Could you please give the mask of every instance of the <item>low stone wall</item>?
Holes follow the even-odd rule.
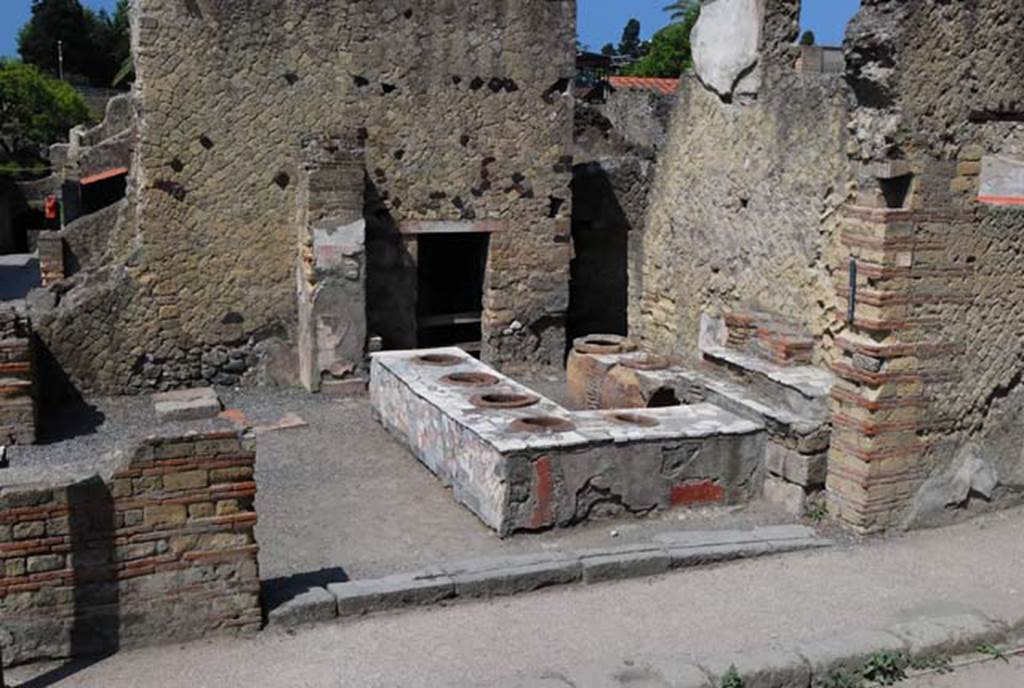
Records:
[[[185,641],[213,634],[255,631],[261,624],[254,503],[254,447],[234,433],[215,432],[174,438],[147,439],[128,456],[114,455],[102,474],[84,480],[70,475],[41,484],[17,468],[4,473],[4,487],[0,488],[0,639],[5,663],[14,664],[39,659],[89,655],[158,642]]]

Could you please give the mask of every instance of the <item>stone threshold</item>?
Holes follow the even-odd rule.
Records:
[[[749,530],[709,531],[680,531],[657,534],[649,541],[611,548],[487,557],[443,564],[415,572],[320,586],[279,584],[263,591],[268,627],[282,628],[363,616],[367,614],[460,601],[521,594],[553,586],[654,576],[693,567],[831,546],[833,541],[818,537],[812,527],[787,525],[759,527]]]
[[[845,633],[783,648],[771,647],[698,658],[687,656],[652,657],[631,666],[617,665],[579,667],[557,676],[567,684],[592,688],[622,688],[626,686],[672,686],[676,688],[719,688],[726,685],[741,685],[745,688],[805,688],[809,686],[884,685],[864,679],[865,669],[873,659],[893,658],[906,664],[907,679],[934,673],[928,666],[941,666],[943,661],[970,655],[968,663],[980,659],[979,648],[986,645],[997,646],[1018,639],[1024,620],[1016,624],[992,620],[976,610],[953,615],[924,617],[882,629]],[[496,683],[488,683],[489,688],[528,688],[545,685],[550,676],[521,674]]]

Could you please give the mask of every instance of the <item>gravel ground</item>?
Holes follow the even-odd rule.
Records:
[[[467,510],[454,501],[448,491],[374,419],[367,399],[311,395],[299,389],[220,390],[225,407],[242,411],[251,426],[272,423],[293,412],[309,423],[306,427],[260,434],[257,445],[257,539],[261,546],[260,563],[263,580],[307,574],[324,581],[363,578],[416,569],[441,562],[482,556],[605,546],[647,539],[655,532],[667,530],[745,528],[753,525],[792,522],[790,518],[761,503],[735,508],[703,508],[586,524],[572,529],[516,536],[502,541]],[[51,413],[47,425],[53,429],[38,446],[11,448],[12,477],[29,470],[52,474],[95,470],[101,457],[149,435],[231,426],[225,421],[164,423],[157,420],[149,397],[98,399],[91,406]],[[561,396],[562,383],[554,378],[527,382],[541,394]]]

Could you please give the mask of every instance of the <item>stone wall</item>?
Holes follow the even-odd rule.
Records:
[[[834,510],[848,522],[865,531],[903,524],[936,524],[973,511],[1016,502],[1024,491],[1024,434],[1018,421],[1024,409],[1024,352],[1020,296],[1024,288],[1020,258],[1024,245],[1024,183],[1010,184],[1006,194],[1016,195],[993,203],[979,202],[980,176],[991,158],[1024,161],[1024,7],[1013,0],[981,0],[959,3],[877,1],[865,4],[851,26],[845,47],[854,102],[851,159],[858,173],[858,196],[842,214],[843,250],[857,261],[854,318],[838,341],[844,355],[837,363],[836,434],[830,461],[829,487]],[[851,300],[849,272],[843,267],[838,296],[845,312]]]
[[[840,75],[796,72],[799,3],[795,0],[722,0],[704,7],[705,21],[734,39],[705,41],[709,65],[715,61],[714,51],[735,45],[746,61],[736,73],[721,79],[736,88],[720,95],[713,66],[706,66],[705,77],[689,72],[682,79],[666,145],[658,154],[658,171],[645,224],[630,240],[630,334],[646,348],[659,353],[691,357],[696,355],[701,312],[716,315],[729,308],[754,308],[783,315],[807,328],[819,343],[814,357],[821,359],[837,316],[833,298],[830,255],[834,244],[834,211],[846,199],[846,88]],[[716,19],[719,9],[737,8],[745,24],[755,22],[759,30],[741,32],[752,37],[750,46],[737,44],[738,24],[734,18]]]
[[[598,107],[622,140],[642,149],[653,151],[658,151],[666,145],[668,125],[676,100],[676,94],[667,95],[651,88],[621,88],[609,90],[604,103]]]
[[[48,342],[77,385],[92,391],[117,392],[176,387],[197,382],[212,350],[244,351],[243,360],[265,339],[294,336],[296,320],[295,272],[298,171],[302,142],[316,136],[359,137],[366,149],[368,231],[394,231],[406,221],[503,221],[511,230],[492,236],[484,301],[484,356],[496,364],[555,364],[563,354],[569,253],[573,48],[575,4],[572,0],[484,0],[441,4],[332,0],[315,3],[227,0],[185,1],[141,0],[133,5],[133,39],[141,120],[129,191],[133,208],[113,236],[115,258],[89,281],[89,294],[74,298],[91,306],[62,309],[48,325]],[[385,292],[367,310],[405,305],[414,296]],[[385,337],[384,346],[396,346],[396,336]]]
[[[669,119],[676,96],[639,89],[619,89],[610,92],[604,104],[578,104],[575,116],[575,152],[572,189],[572,217],[573,255],[570,286],[569,340],[595,333],[626,335],[628,328],[629,242],[642,230],[647,212],[649,195],[655,176],[658,150],[665,145]]]
[[[37,391],[31,326],[21,307],[5,304],[0,307],[0,445],[23,444],[34,444],[37,434]]]
[[[256,631],[261,624],[254,503],[254,448],[231,432],[146,440],[128,456],[113,456],[100,476],[86,479],[49,470],[46,475],[24,469],[7,469],[0,493],[0,634],[5,664],[15,664],[33,660],[88,655],[159,642],[186,641],[214,634]]]
[[[323,383],[357,377],[363,372],[366,347],[365,222],[363,211],[365,192],[364,151],[357,141],[333,139],[314,139],[306,143],[299,178],[299,245],[297,265],[299,378],[309,391],[320,391]]]

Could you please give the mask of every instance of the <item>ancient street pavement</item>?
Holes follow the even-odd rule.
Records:
[[[911,533],[869,543],[701,569],[650,579],[559,589],[512,598],[367,618],[357,622],[307,627],[291,635],[266,632],[250,640],[221,640],[123,653],[87,667],[53,684],[59,686],[151,686],[186,685],[194,688],[464,686],[511,685],[546,674],[570,675],[593,666],[622,667],[659,657],[694,658],[773,647],[886,626],[897,622],[973,609],[1002,620],[1024,619],[1024,551],[1019,542],[1024,509],[991,515],[950,529]],[[930,678],[913,686],[998,688],[1022,685],[1019,661],[1011,667],[983,666],[961,676]],[[14,686],[35,674],[11,671]]]
[[[995,661],[957,670],[947,675],[924,677],[902,683],[900,688],[1019,688],[1024,685],[1024,658],[1017,657],[1010,661]]]

